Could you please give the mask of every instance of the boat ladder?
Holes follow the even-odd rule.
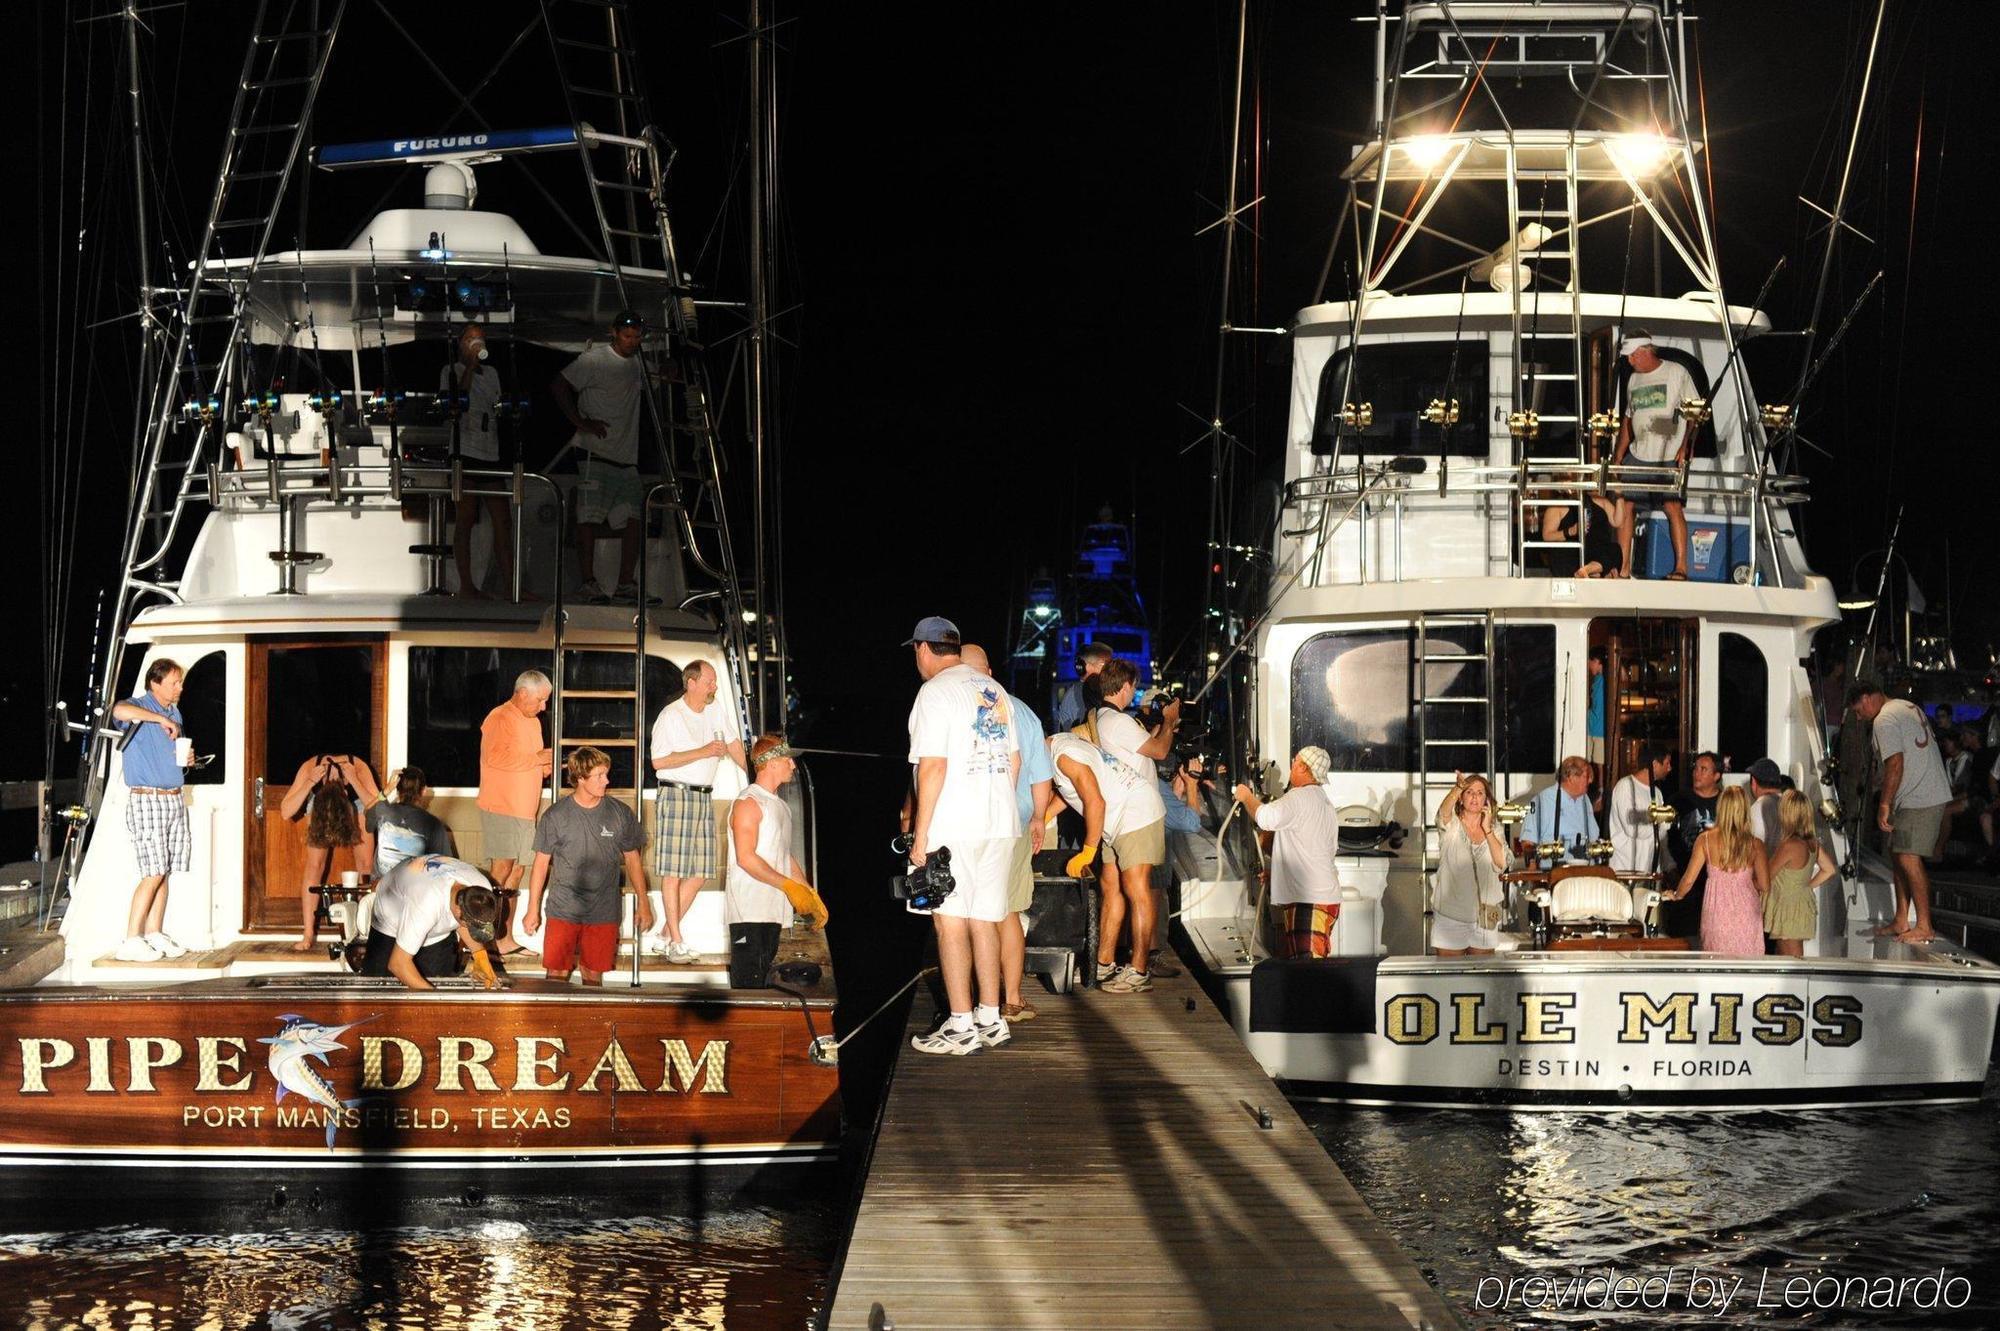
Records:
[[[1495,744],[1494,682],[1495,632],[1491,614],[1484,611],[1447,614],[1418,614],[1413,649],[1413,709],[1417,732],[1415,790],[1417,811],[1423,820],[1423,868],[1426,884],[1438,863],[1438,822],[1443,800],[1454,783],[1453,770],[1485,774],[1491,782]]]

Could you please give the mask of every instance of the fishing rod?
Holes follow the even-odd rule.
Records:
[[[1802,394],[1809,389],[1829,363],[1861,309],[1883,280],[1884,273],[1879,270],[1860,294],[1815,360],[1806,368],[1799,385]],[[1780,433],[1782,439],[1793,441],[1797,439],[1796,425],[1799,415],[1800,398],[1795,398],[1792,404],[1792,411]]]

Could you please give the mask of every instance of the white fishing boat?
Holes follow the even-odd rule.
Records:
[[[327,867],[322,944],[302,952],[301,835],[282,807],[300,763],[315,754],[356,754],[381,782],[405,765],[423,768],[460,858],[485,865],[477,800],[481,722],[529,668],[549,675],[550,798],[565,794],[563,759],[586,745],[611,755],[611,790],[653,831],[649,730],[697,660],[719,676],[716,705],[745,739],[783,724],[785,674],[773,589],[738,566],[701,320],[666,205],[670,146],[651,122],[627,4],[551,1],[483,15],[518,30],[506,71],[464,70],[443,81],[459,109],[421,136],[325,144],[329,84],[383,78],[386,33],[342,5],[259,4],[227,38],[245,49],[210,207],[185,270],[141,276],[143,323],[138,469],[90,704],[52,717],[64,742],[84,743],[82,798],[40,905],[59,933],[11,938],[0,963],[0,1168],[80,1164],[237,1169],[648,1163],[747,1166],[828,1159],[839,1132],[838,1078],[815,1038],[829,1032],[835,989],[822,935],[792,929],[780,941],[776,987],[732,986],[720,890],[702,891],[684,924],[693,965],[640,956],[628,894],[620,966],[597,992],[542,980],[522,892],[513,931],[527,949],[498,995],[459,978],[425,994],[353,973],[373,866],[338,848]],[[615,533],[578,569],[567,511],[591,469],[523,465],[522,441],[551,374],[607,334],[621,310],[645,320],[642,553],[625,595],[582,604],[580,587],[618,582]],[[192,862],[170,876],[164,930],[188,955],[119,960],[139,865],[124,826],[130,795],[111,709],[158,660],[181,665]],[[482,326],[504,389],[489,406],[450,391],[439,374],[471,322]],[[454,501],[504,515],[512,549],[493,550],[489,515],[468,552],[454,550]],[[528,86],[562,123],[498,127],[485,114],[533,101]],[[358,136],[406,133],[407,108],[370,100]],[[799,861],[813,865],[809,784],[790,784]],[[482,407],[505,451],[479,462],[460,446]],[[324,234],[378,193],[386,203],[350,232]],[[505,73],[486,100],[457,92]],[[519,203],[539,217],[542,235],[506,210]],[[761,355],[764,310],[747,316]],[[716,808],[734,794],[723,762]]]
[[[1809,487],[1791,466],[1792,408],[1756,400],[1743,351],[1771,328],[1764,312],[1725,299],[1715,244],[1702,127],[1690,109],[1685,6],[1661,3],[1417,3],[1377,8],[1375,134],[1345,166],[1348,298],[1309,304],[1295,317],[1283,491],[1262,599],[1243,608],[1220,674],[1242,669],[1235,704],[1266,763],[1318,744],[1332,755],[1324,793],[1361,832],[1412,828],[1403,839],[1365,834],[1337,861],[1344,895],[1334,960],[1275,961],[1244,843],[1228,841],[1186,868],[1184,929],[1253,1054],[1295,1094],[1364,1103],[1717,1108],[1977,1098],[1986,1077],[2000,1002],[2000,969],[1943,942],[1911,947],[1871,934],[1892,912],[1886,864],[1855,845],[1830,805],[1820,831],[1843,872],[1819,892],[1818,930],[1804,957],[1715,955],[1661,934],[1658,877],[1588,865],[1559,872],[1567,843],[1515,860],[1505,945],[1492,956],[1438,957],[1429,950],[1438,807],[1458,771],[1490,773],[1499,799],[1518,801],[1551,784],[1562,757],[1586,754],[1591,655],[1603,657],[1607,788],[1655,744],[1681,757],[1712,750],[1736,773],[1767,756],[1817,804],[1833,797],[1808,659],[1816,630],[1840,621],[1833,586],[1808,564],[1795,519]],[[1687,460],[1617,461],[1620,345],[1640,329],[1702,389],[1676,405],[1679,419],[1699,429]],[[1658,511],[1637,530],[1631,578],[1579,577],[1596,496],[1650,489],[1686,505],[1685,579]],[[1635,291],[1633,255],[1657,246],[1664,285]]]

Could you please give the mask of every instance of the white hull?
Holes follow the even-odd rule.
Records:
[[[1687,952],[1522,952],[1470,958],[1407,957],[1351,960],[1334,965],[1373,967],[1372,1004],[1363,1012],[1364,975],[1346,1000],[1294,990],[1287,1005],[1267,975],[1262,1002],[1253,1001],[1251,967],[1220,962],[1221,922],[1204,920],[1191,929],[1200,954],[1225,991],[1230,1018],[1258,1062],[1294,1096],[1359,1104],[1552,1109],[1729,1109],[1976,1100],[1986,1079],[2000,1003],[2000,969],[1953,951],[1881,945],[1909,959],[1849,956],[1734,958]],[[1856,953],[1874,946],[1856,939]]]

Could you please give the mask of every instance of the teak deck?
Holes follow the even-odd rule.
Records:
[[[1039,1018],[1016,1026],[1012,1043],[970,1058],[901,1052],[827,1326],[866,1329],[874,1304],[896,1328],[1147,1326],[1153,1327],[1447,1328],[1460,1322],[1396,1244],[1192,980],[1176,977],[1141,995],[1033,996]],[[911,1033],[928,1028],[931,1004],[920,994],[912,1007]],[[1268,1110],[1273,1127],[1259,1127],[1258,1109]]]

